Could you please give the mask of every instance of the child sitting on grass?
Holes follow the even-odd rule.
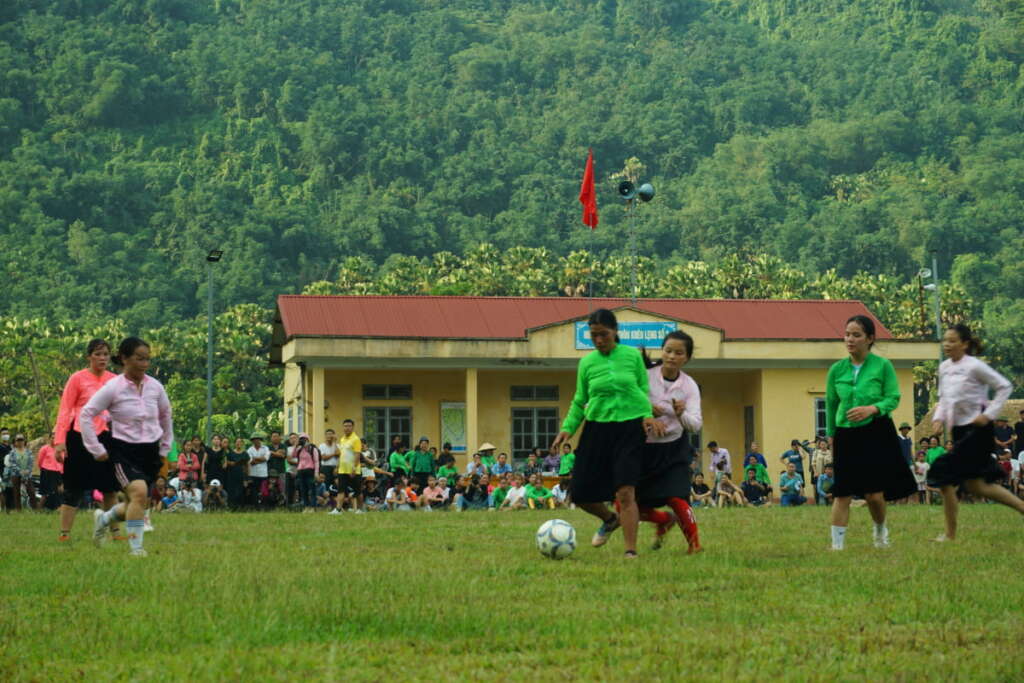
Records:
[[[746,506],[747,502],[741,490],[732,482],[730,474],[724,471],[720,473],[717,486],[717,504],[719,508],[730,504],[738,506]]]
[[[570,478],[566,476],[560,478],[558,483],[552,488],[552,496],[555,502],[556,507],[568,507],[570,502],[569,496]]]
[[[172,512],[177,511],[180,506],[180,501],[178,497],[176,489],[172,486],[168,485],[165,489],[165,493],[157,507],[158,511],[165,512]]]
[[[375,479],[368,479],[364,481],[363,495],[366,509],[370,511],[380,511],[387,510],[387,505],[382,496],[381,491]]]
[[[526,487],[525,492],[528,507],[531,509],[555,508],[555,503],[552,492],[543,485],[541,476],[537,474],[530,475],[529,483]]]
[[[522,473],[516,473],[513,477],[513,483],[508,492],[499,509],[504,510],[513,510],[524,509],[526,506],[526,491],[524,483],[525,479]]]
[[[693,482],[691,488],[691,502],[694,507],[711,507],[713,504],[711,489],[704,483],[703,473],[697,472],[693,476]]]
[[[489,509],[494,510],[501,506],[511,487],[511,474],[503,474],[500,478],[498,486],[493,489],[489,501]]]

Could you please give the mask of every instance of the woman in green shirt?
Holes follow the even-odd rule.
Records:
[[[551,452],[555,453],[586,419],[577,450],[573,474],[572,498],[580,508],[601,519],[603,523],[592,539],[593,547],[603,546],[612,532],[622,524],[626,557],[635,557],[639,516],[635,495],[635,486],[643,472],[643,449],[648,431],[662,436],[663,427],[653,419],[648,393],[648,375],[640,351],[618,344],[617,319],[608,309],[597,309],[588,319],[590,335],[596,350],[581,359],[578,366],[576,391],[560,432],[551,446]],[[619,515],[608,509],[606,502],[614,498],[621,511]]]
[[[865,497],[874,523],[874,547],[889,547],[885,500],[897,500],[910,496],[916,488],[915,478],[903,459],[896,429],[890,415],[899,403],[900,396],[896,374],[890,361],[870,352],[876,336],[874,322],[866,316],[856,314],[847,321],[844,338],[849,357],[834,363],[828,371],[826,389],[826,418],[827,434],[832,440],[834,479],[831,535],[833,550],[843,550],[852,496],[857,495]]]

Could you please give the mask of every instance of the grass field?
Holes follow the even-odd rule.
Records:
[[[846,553],[825,551],[828,529],[825,508],[708,511],[699,514],[705,554],[685,556],[680,533],[659,553],[645,552],[653,531],[643,528],[640,560],[624,561],[619,533],[603,550],[586,546],[595,524],[580,511],[560,511],[584,542],[568,560],[544,560],[533,548],[533,531],[550,513],[405,513],[354,515],[251,514],[153,517],[158,530],[146,536],[148,558],[131,558],[121,543],[97,550],[86,540],[91,518],[81,515],[72,547],[57,547],[53,515],[20,514],[1,517],[0,679],[7,680],[426,680],[459,679],[519,680],[776,679],[910,680],[923,679],[1020,680],[1024,672],[1024,525],[1015,513],[989,504],[962,508],[962,537],[953,545],[928,542],[942,528],[940,508],[901,506],[890,509],[893,549],[872,549],[867,511],[855,509]]]

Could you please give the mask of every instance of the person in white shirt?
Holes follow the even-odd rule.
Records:
[[[516,473],[514,476],[513,484],[509,489],[507,494],[499,509],[502,510],[514,510],[526,508],[525,487],[525,481],[521,473]]]
[[[263,483],[268,478],[268,461],[271,455],[269,448],[262,443],[263,435],[259,433],[253,433],[251,437],[252,444],[247,451],[249,458],[249,477],[250,481],[248,495],[250,505],[255,508],[259,503],[259,493]]]
[[[992,456],[994,437],[993,423],[1012,391],[1012,383],[976,357],[981,351],[981,344],[966,325],[958,324],[946,329],[942,344],[947,359],[941,363],[939,370],[939,402],[934,414],[933,431],[937,434],[951,426],[954,445],[952,451],[938,457],[932,464],[927,476],[929,485],[940,488],[944,500],[945,533],[933,539],[940,542],[951,541],[956,537],[958,509],[957,488],[963,483],[971,494],[1001,503],[1016,510],[1024,517],[1024,502],[1005,488],[995,483],[1005,481],[1005,471]],[[995,394],[989,399],[989,389]]]
[[[335,475],[339,462],[340,448],[336,439],[336,432],[332,429],[325,430],[325,442],[319,445],[320,459],[320,472],[324,474],[325,480],[329,486],[335,484]]]
[[[183,485],[183,487],[179,494],[179,499],[182,509],[188,510],[194,512],[202,512],[203,506],[200,490],[194,488],[190,481],[186,481]]]
[[[552,489],[552,494],[557,507],[568,507],[569,485],[569,477],[562,477],[556,485]]]
[[[412,510],[409,500],[405,492],[404,485],[404,481],[399,477],[395,482],[395,486],[388,489],[385,497],[385,501],[389,509],[393,511],[398,510],[403,510],[407,511]]]

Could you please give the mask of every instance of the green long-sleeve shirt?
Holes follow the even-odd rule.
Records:
[[[411,471],[414,473],[432,473],[434,469],[434,462],[433,457],[429,451],[421,451],[417,449],[410,452],[408,459]]]
[[[747,479],[746,471],[753,469],[756,474],[755,480],[769,487],[772,485],[771,479],[767,469],[759,463],[754,465],[747,465],[744,469],[744,479]]]
[[[560,460],[559,475],[563,476],[571,474],[574,468],[575,456],[574,451],[569,453],[563,453],[563,454]]]
[[[398,469],[408,472],[409,470],[409,464],[407,454],[402,454],[394,450],[389,457],[389,464],[393,473]]]
[[[530,499],[543,500],[552,497],[552,492],[542,485],[540,486],[534,486],[528,483],[525,488],[525,498]]]
[[[562,425],[562,431],[574,434],[584,419],[597,422],[620,422],[653,416],[648,395],[648,375],[640,351],[618,343],[608,355],[595,350],[580,360],[577,372],[577,386],[569,411]]]
[[[869,353],[865,359],[855,379],[853,365],[849,356],[833,364],[828,371],[826,387],[826,430],[828,436],[833,436],[837,427],[857,427],[867,425],[876,417],[887,416],[899,405],[900,395],[896,374],[892,364],[888,359]],[[851,423],[846,417],[847,411],[857,406],[877,406],[879,414],[861,422]]]

